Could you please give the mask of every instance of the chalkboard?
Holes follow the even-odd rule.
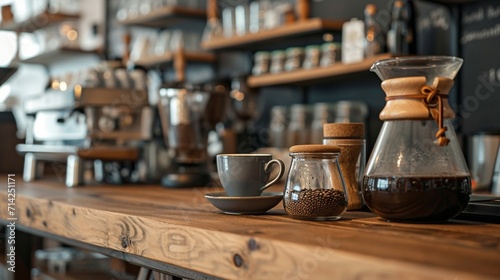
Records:
[[[454,16],[451,12],[450,7],[445,5],[422,1],[415,1],[416,15],[416,45],[417,54],[422,55],[456,55],[456,39],[453,35],[456,31],[457,27],[454,20]]]
[[[464,63],[460,73],[461,77],[460,81],[461,89],[461,100],[460,104],[456,110],[459,116],[457,125],[465,135],[479,131],[492,130],[500,130],[499,114],[500,106],[500,1],[496,0],[492,0],[466,5],[463,7],[461,20],[460,21],[462,29],[459,40],[461,48],[461,55],[464,59]]]

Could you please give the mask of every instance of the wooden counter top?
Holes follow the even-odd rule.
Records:
[[[457,220],[442,224],[409,224],[385,222],[368,212],[347,212],[340,221],[314,222],[295,220],[286,216],[280,204],[265,215],[246,216],[224,215],[204,198],[204,193],[219,191],[216,187],[188,189],[167,189],[154,185],[100,186],[86,186],[78,188],[66,188],[63,182],[40,181],[32,183],[23,183],[20,176],[16,176],[16,223],[22,227],[101,247],[131,254],[221,278],[238,279],[464,279],[492,279],[500,277],[500,225]],[[0,219],[5,223],[8,217],[7,208],[7,179],[4,175],[0,180]]]

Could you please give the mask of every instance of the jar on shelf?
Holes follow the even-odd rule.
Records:
[[[331,65],[334,65],[340,58],[340,52],[341,48],[339,43],[328,42],[321,45],[321,53],[320,66],[323,67],[327,67]]]
[[[338,158],[340,151],[339,147],[331,145],[296,145],[289,149],[292,160],[286,181],[283,202],[285,212],[293,218],[309,220],[338,220],[347,209],[348,197],[338,162]]]
[[[232,7],[227,7],[222,10],[222,23],[223,37],[228,38],[230,38],[235,35],[235,9]]]
[[[242,5],[237,5],[235,8],[234,13],[235,31],[237,36],[242,36],[248,33],[249,29],[249,9],[248,5]]]
[[[255,53],[254,60],[254,65],[252,69],[252,74],[255,75],[260,75],[269,73],[270,63],[270,53],[266,51],[260,51]]]
[[[300,47],[292,47],[286,49],[286,54],[285,71],[289,72],[297,70],[301,68],[304,56],[304,49]]]
[[[287,128],[287,135],[288,147],[295,145],[298,145],[310,143],[310,139],[308,123],[308,106],[301,104],[295,104],[290,107],[290,113],[289,117],[290,121]]]
[[[284,71],[284,68],[286,59],[286,55],[284,51],[282,50],[276,50],[271,52],[271,59],[270,72],[273,73],[280,73]]]
[[[310,69],[318,67],[320,64],[320,46],[316,45],[310,45],[305,47],[305,56],[303,64],[302,68],[306,69]]]
[[[271,137],[271,146],[277,148],[282,149],[286,147],[287,143],[286,135],[287,131],[287,108],[284,106],[273,106],[271,109],[270,127]]]
[[[313,119],[311,123],[310,142],[312,144],[319,144],[323,143],[323,128],[324,124],[328,122],[329,118],[331,118],[331,113],[330,104],[326,103],[315,103],[313,107]]]

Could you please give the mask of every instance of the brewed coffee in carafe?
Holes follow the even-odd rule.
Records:
[[[448,103],[448,94],[453,84],[453,80],[462,63],[462,59],[454,57],[433,56],[425,57],[394,58],[378,61],[371,68],[382,80],[382,87],[386,95],[386,105],[380,114],[380,118],[384,123],[366,168],[363,180],[362,192],[367,206],[377,215],[390,221],[415,221],[426,222],[445,221],[454,217],[461,213],[469,201],[471,190],[470,175],[451,122],[455,114]]]

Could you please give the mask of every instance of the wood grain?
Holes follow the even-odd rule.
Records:
[[[18,181],[16,207],[18,223],[30,228],[102,247],[129,253],[222,278],[235,279],[358,279],[362,278],[399,279],[495,279],[500,275],[500,225],[455,220],[442,224],[410,224],[388,223],[367,212],[349,212],[338,222],[311,222],[292,219],[285,215],[280,204],[266,215],[254,216],[236,216],[222,214],[203,197],[204,193],[221,190],[216,186],[190,189],[166,189],[155,185],[95,186],[86,186],[82,188],[66,188],[62,182],[46,182],[22,183]],[[7,195],[5,186],[0,192],[0,219],[7,221]],[[0,182],[7,182],[6,177],[0,177]]]

